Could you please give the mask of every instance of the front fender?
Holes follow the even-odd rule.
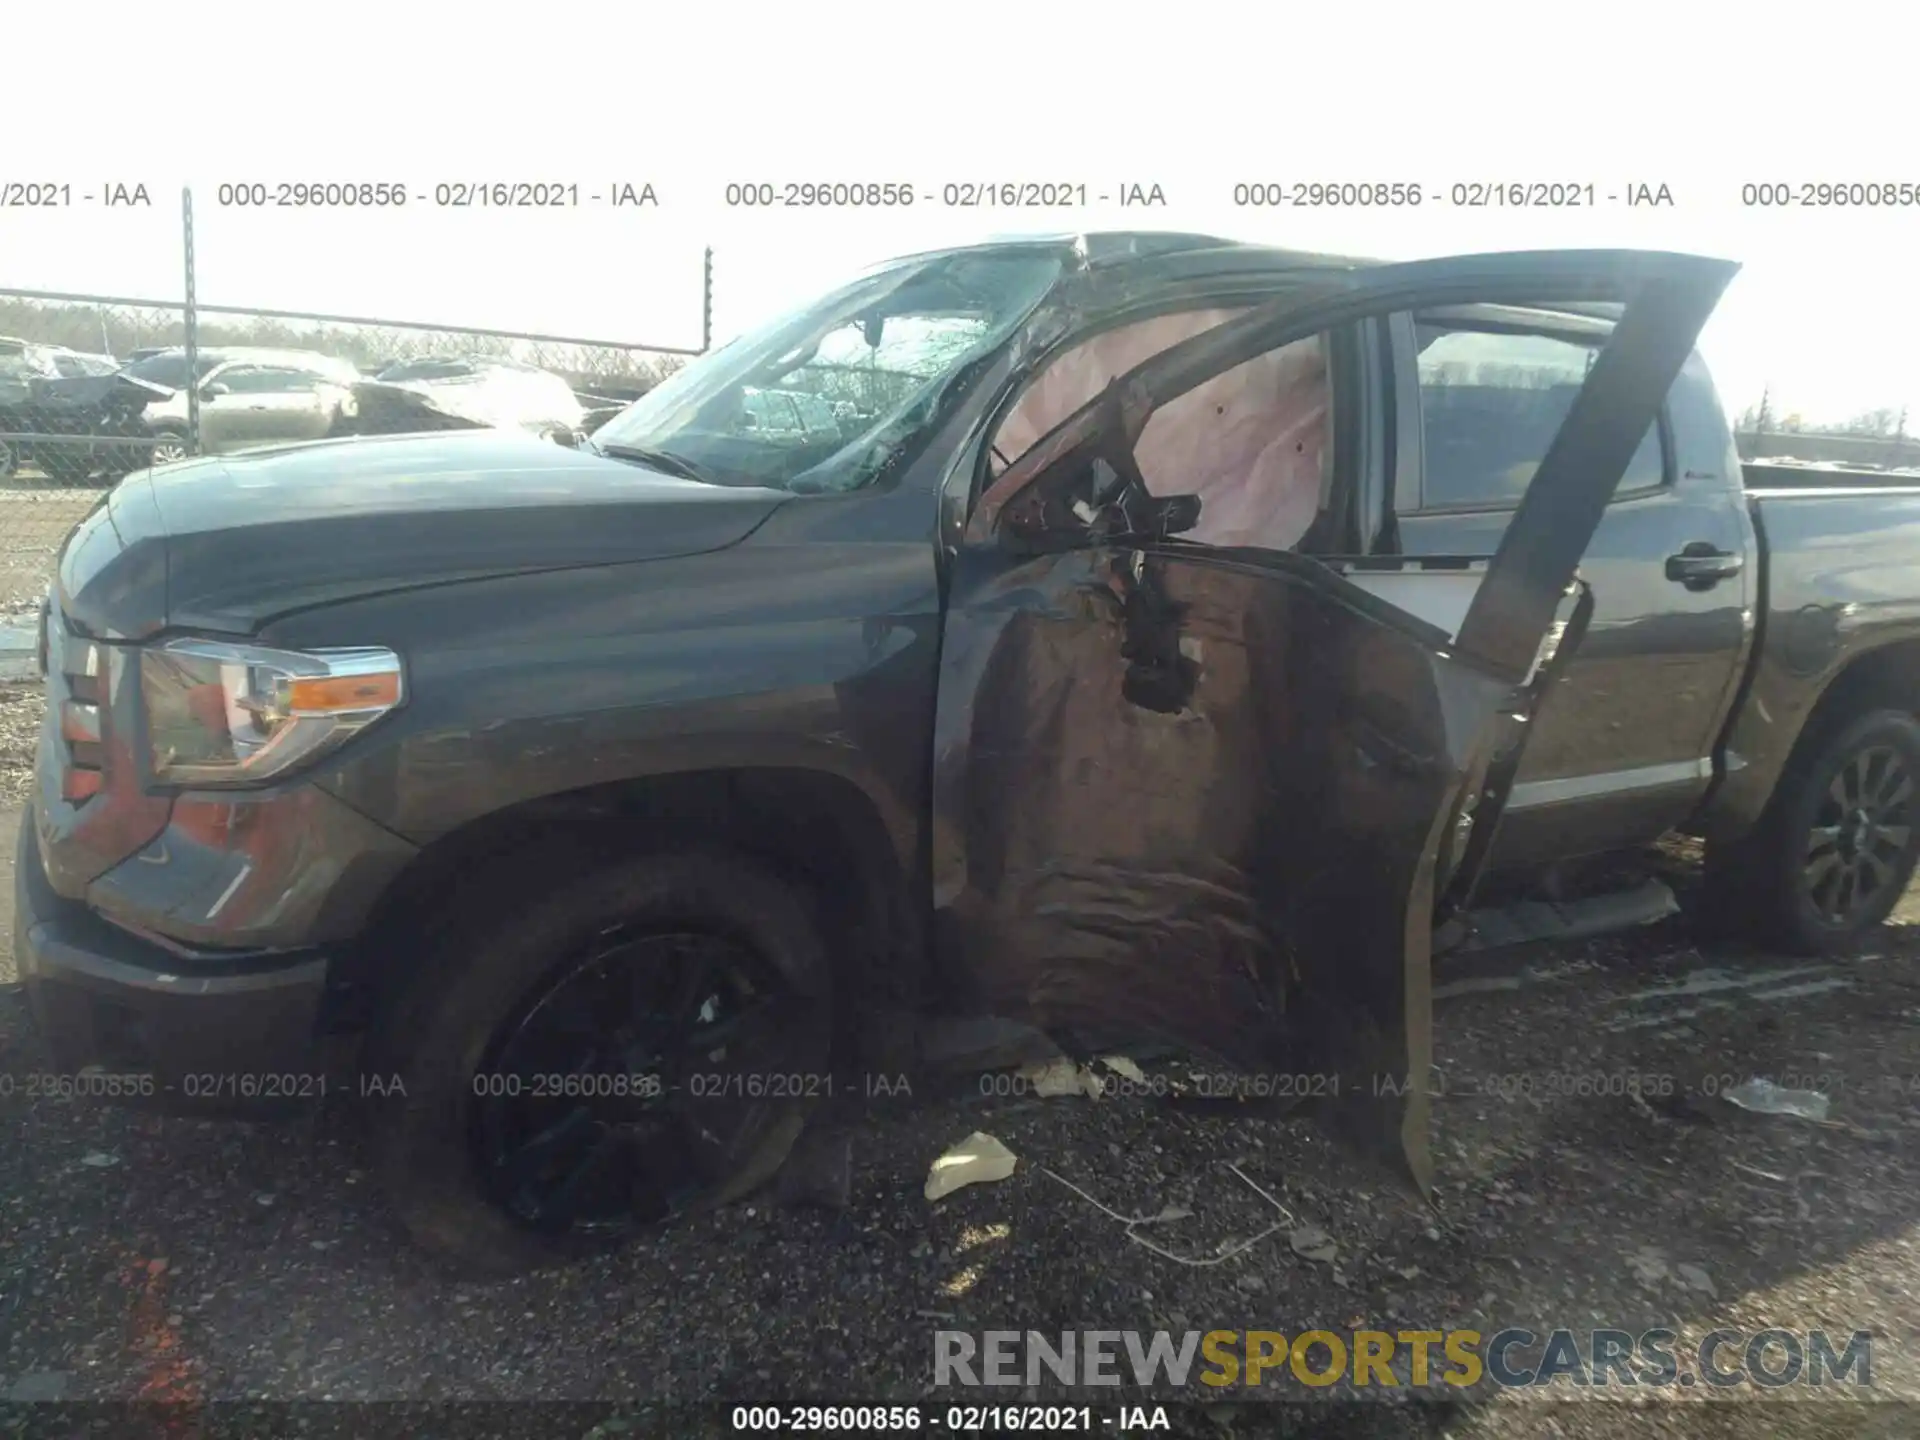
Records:
[[[489,814],[553,796],[691,771],[779,768],[819,771],[847,781],[871,801],[905,870],[916,853],[924,797],[938,645],[938,591],[925,541],[737,549],[677,560],[494,579],[329,607],[269,628],[266,642],[301,647],[378,642],[398,650],[408,667],[408,703],[341,752],[316,779],[332,794],[412,843],[424,845]]]

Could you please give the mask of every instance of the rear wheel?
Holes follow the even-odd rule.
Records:
[[[1752,834],[1736,846],[1708,848],[1708,891],[1721,917],[1740,926],[1762,944],[1798,953],[1823,954],[1845,951],[1886,919],[1910,885],[1920,853],[1920,722],[1904,711],[1876,710],[1817,732],[1788,766],[1769,808]]]
[[[814,1100],[824,1093],[832,1039],[830,969],[806,896],[753,864],[719,853],[623,859],[530,900],[526,895],[477,916],[424,966],[385,1014],[369,1044],[369,1069],[389,1092],[374,1109],[376,1163],[403,1222],[418,1243],[448,1267],[471,1274],[505,1274],[617,1243],[637,1230],[726,1203],[769,1179],[786,1157]]]

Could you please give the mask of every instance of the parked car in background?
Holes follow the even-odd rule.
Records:
[[[50,480],[76,484],[104,471],[116,477],[150,462],[151,436],[142,418],[146,404],[170,397],[166,389],[126,379],[122,373],[105,376],[36,377],[31,381],[27,403],[13,411],[0,410],[0,428],[6,428],[5,415],[14,415],[16,426],[30,437],[18,440],[15,458],[19,466],[31,467]]]
[[[16,337],[0,337],[0,478],[8,477],[27,462],[34,442],[23,437],[38,432],[38,418],[31,412],[35,383],[60,377],[59,348]]]
[[[355,428],[361,433],[382,434],[473,428],[518,429],[541,436],[571,435],[584,429],[587,411],[565,379],[536,367],[497,357],[426,357],[393,363],[371,379],[357,380],[358,420]]]
[[[103,376],[115,374],[123,367],[122,362],[111,355],[63,350],[55,350],[52,359],[60,376],[70,378],[84,376]]]
[[[11,337],[0,337],[0,383],[8,379],[112,375],[122,368],[122,362],[110,355],[75,351],[67,347]],[[0,388],[0,403],[7,403],[9,391]]]
[[[114,373],[35,378],[29,402],[35,428],[43,434],[73,435],[73,440],[35,442],[32,463],[53,478],[75,482],[102,473],[113,479],[149,463],[170,463],[190,453],[186,353],[182,347],[151,352]],[[200,448],[204,453],[223,454],[257,446],[320,438],[337,433],[356,411],[352,387],[359,375],[350,363],[312,351],[258,347],[216,347],[198,351],[194,360],[200,388]]]
[[[739,430],[763,441],[801,446],[838,442],[842,437],[842,424],[831,403],[817,394],[791,391],[753,389],[743,393]]]
[[[348,361],[316,351],[285,347],[215,346],[197,349],[196,370],[204,383],[215,378],[214,372],[224,366],[242,363],[274,366],[324,378],[340,385],[350,385],[359,375],[358,368]],[[123,373],[176,390],[184,387],[186,374],[186,353],[184,347],[170,347],[130,360]]]
[[[23,403],[27,395],[27,381],[33,378],[56,376],[60,373],[53,357],[53,347],[20,338],[0,336],[0,407]]]
[[[309,351],[223,348],[198,378],[200,451],[218,455],[254,447],[321,438],[338,433],[358,410],[353,390],[360,376],[351,363]],[[167,399],[148,404],[143,421],[156,436],[153,461],[184,457],[189,411],[187,388],[182,383]],[[132,367],[125,373],[138,376],[143,368],[157,367],[170,356],[159,356]]]

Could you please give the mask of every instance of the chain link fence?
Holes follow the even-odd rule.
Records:
[[[177,341],[183,323],[178,309],[118,304],[84,307],[47,304],[0,295],[0,623],[32,611],[47,580],[52,559],[71,527],[90,510],[105,486],[74,479],[73,459],[83,452],[101,451],[103,471],[120,458],[105,455],[109,437],[77,435],[71,406],[43,402],[43,379],[85,378],[88,372],[115,373],[117,357]],[[132,464],[144,463],[136,446],[127,448]]]
[[[0,653],[8,650],[8,628],[29,627],[65,536],[122,477],[145,466],[305,440],[473,428],[515,429],[563,443],[591,431],[706,348],[711,325],[711,251],[701,273],[703,329],[700,348],[603,342],[348,317],[196,305],[191,274],[184,303],[0,289]],[[191,225],[187,218],[185,254],[192,256]]]

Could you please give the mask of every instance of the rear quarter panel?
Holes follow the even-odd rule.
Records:
[[[1861,659],[1888,646],[1920,641],[1920,487],[1856,489],[1759,489],[1747,494],[1763,557],[1759,647],[1743,697],[1730,722],[1725,744],[1725,776],[1702,819],[1707,838],[1737,838],[1759,818],[1807,721],[1834,681]],[[1920,689],[1904,698],[1909,707],[1920,708]]]

